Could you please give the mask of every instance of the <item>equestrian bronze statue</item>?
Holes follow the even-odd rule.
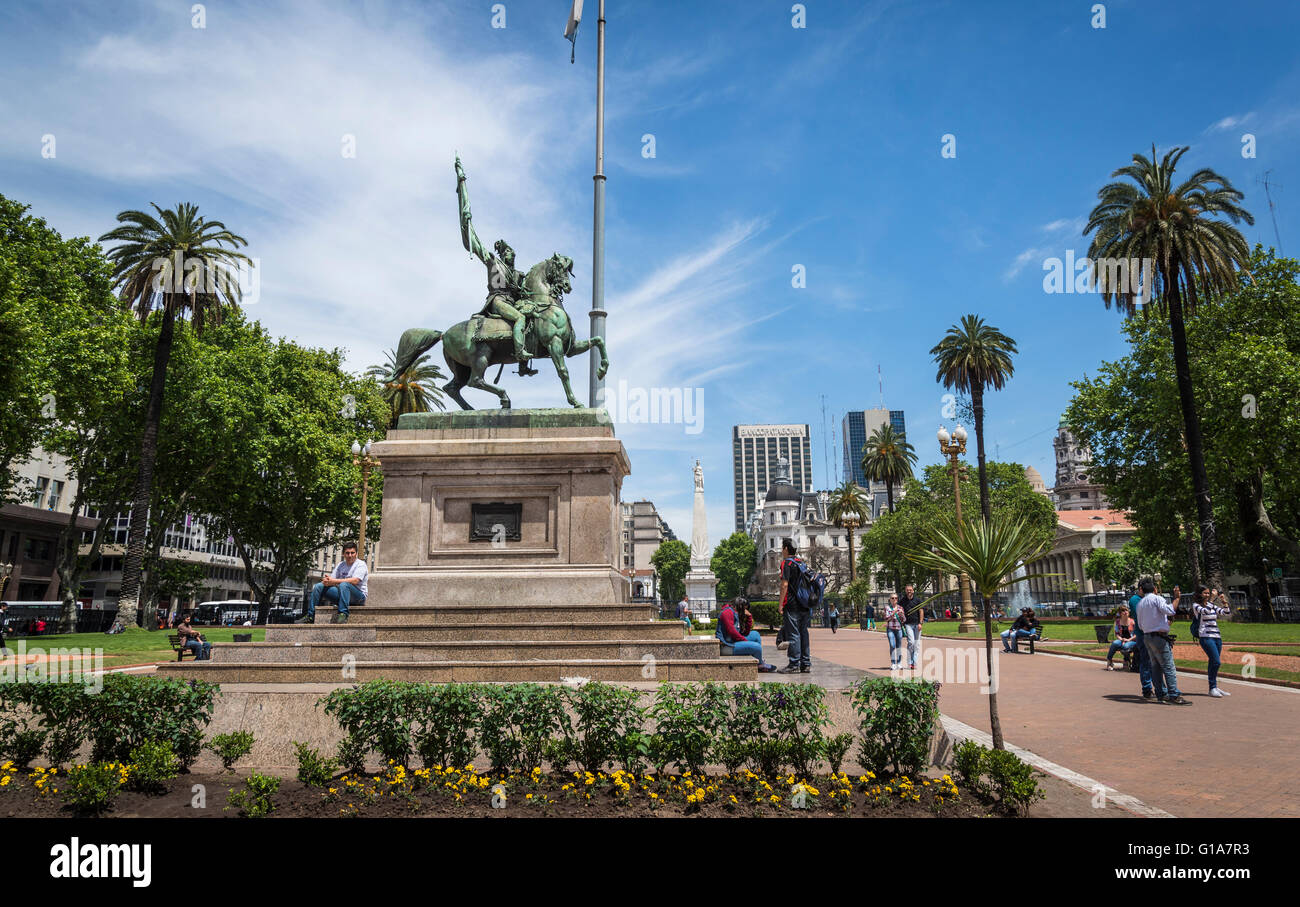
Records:
[[[494,243],[494,252],[488,252],[474,231],[466,188],[467,177],[457,156],[455,163],[462,242],[487,268],[487,298],[479,313],[443,331],[413,328],[402,333],[397,352],[394,377],[403,373],[423,354],[440,341],[452,378],[442,389],[464,409],[473,409],[459,393],[466,385],[497,394],[502,409],[512,406],[505,390],[484,378],[489,366],[500,365],[496,381],[507,364],[518,364],[520,376],[537,374],[528,364],[531,359],[550,358],[561,380],[568,402],[575,407],[583,406],[573,393],[565,360],[597,348],[602,356],[597,376],[604,378],[609,366],[603,339],[577,340],[571,321],[561,302],[564,295],[572,290],[573,259],[557,253],[522,272],[515,269],[515,251],[502,239]]]

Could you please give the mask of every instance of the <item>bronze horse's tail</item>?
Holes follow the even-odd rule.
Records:
[[[394,380],[410,368],[421,355],[437,344],[442,337],[444,332],[436,330],[413,328],[404,332],[400,339],[395,361],[395,371],[389,380]]]

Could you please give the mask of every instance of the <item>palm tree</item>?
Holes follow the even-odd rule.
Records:
[[[1187,146],[1171,149],[1157,164],[1154,144],[1150,158],[1134,153],[1133,163],[1110,174],[1132,182],[1112,182],[1102,187],[1082,235],[1095,232],[1087,254],[1093,263],[1095,281],[1108,309],[1113,300],[1121,313],[1131,318],[1136,313],[1138,292],[1131,279],[1132,265],[1122,273],[1108,264],[1116,261],[1150,263],[1149,282],[1153,285],[1141,288],[1170,325],[1176,377],[1205,562],[1210,584],[1224,587],[1223,561],[1214,523],[1200,427],[1191,380],[1184,320],[1195,312],[1198,291],[1221,296],[1238,286],[1238,269],[1245,271],[1249,257],[1248,243],[1236,228],[1215,216],[1252,225],[1255,219],[1237,203],[1245,196],[1224,177],[1207,167],[1196,171],[1187,181],[1175,186],[1172,175]]]
[[[866,493],[854,482],[847,480],[829,495],[827,516],[830,521],[845,526],[848,530],[848,551],[850,566],[850,581],[856,579],[856,567],[854,555],[854,529],[865,522],[870,513],[870,502]]]
[[[907,558],[915,563],[954,576],[967,574],[983,596],[986,645],[986,663],[989,674],[990,727],[995,749],[1004,749],[997,704],[993,665],[993,640],[990,614],[992,600],[1001,590],[1025,581],[1058,574],[1035,574],[1017,577],[1012,575],[1020,565],[1032,561],[1051,547],[1052,541],[1035,540],[1037,532],[1022,519],[964,520],[961,528],[954,517],[947,517],[942,522],[929,526],[924,541],[928,548],[908,550]],[[929,600],[948,592],[939,592]]]
[[[946,387],[970,395],[975,423],[981,511],[984,522],[991,520],[991,513],[985,459],[983,394],[986,387],[998,390],[1003,388],[1014,372],[1011,355],[1018,352],[1016,342],[972,313],[963,317],[960,326],[953,325],[938,344],[930,351],[938,366],[937,380]]]
[[[905,433],[894,433],[892,426],[886,424],[878,427],[864,445],[861,465],[865,476],[868,480],[886,483],[887,509],[891,514],[894,510],[894,486],[913,476],[913,466],[918,458],[912,445],[906,441]]]
[[[173,345],[175,319],[188,314],[197,332],[207,323],[219,323],[228,307],[237,305],[243,297],[235,270],[238,263],[253,264],[247,256],[234,250],[247,244],[245,239],[228,231],[222,222],[205,220],[193,204],[182,203],[167,211],[152,205],[158,217],[136,210],[122,211],[117,217],[120,226],[100,237],[98,242],[118,242],[106,255],[113,265],[113,281],[123,305],[135,310],[143,322],[156,310],[161,310],[161,327],[154,353],[153,371],[142,437],[139,467],[133,497],[119,604],[119,617],[127,627],[136,624],[142,565],[146,551],[146,531],[167,369]]]
[[[430,354],[420,355],[405,371],[397,374],[396,353],[390,350],[386,354],[387,364],[370,366],[365,374],[374,378],[381,384],[383,396],[390,405],[392,415],[390,427],[396,427],[400,414],[429,412],[434,405],[440,410],[445,408],[442,392],[435,382],[445,377],[436,364],[429,363]]]

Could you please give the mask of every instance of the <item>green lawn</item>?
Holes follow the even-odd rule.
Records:
[[[15,651],[19,640],[25,641],[27,649],[76,648],[102,649],[106,667],[157,662],[174,661],[176,656],[168,641],[174,630],[149,631],[142,629],[134,629],[123,633],[111,635],[100,633],[57,634],[34,637],[6,638],[10,651]],[[265,637],[265,628],[239,628],[195,627],[210,642],[232,642],[234,632],[251,633],[254,641],[262,641]]]
[[[1223,621],[1219,625],[1223,640],[1230,643],[1268,642],[1291,642],[1300,643],[1300,623],[1282,624],[1247,623],[1234,623]],[[1043,627],[1046,639],[1088,641],[1095,642],[1094,626],[1107,621],[1089,620],[1064,622],[1045,622]],[[949,636],[969,639],[971,635],[959,635],[957,631],[958,621],[926,621],[924,633],[931,636]],[[1174,624],[1174,631],[1180,638],[1190,639],[1190,625],[1186,620]],[[1011,626],[1011,621],[993,621],[995,635]],[[982,637],[983,625],[981,620],[976,636]]]
[[[1291,671],[1258,665],[1254,667],[1255,677],[1296,682],[1300,682],[1300,671]],[[1075,645],[1065,646],[1052,650],[1058,652],[1105,656],[1108,647],[1095,645]],[[1205,670],[1206,660],[1175,659],[1175,664],[1178,668]],[[1224,675],[1240,677],[1243,665],[1222,663],[1218,672]],[[1270,654],[1290,654],[1277,649],[1262,649],[1258,652]],[[1122,663],[1118,653],[1116,653],[1116,668]]]

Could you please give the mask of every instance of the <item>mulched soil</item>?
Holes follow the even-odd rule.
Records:
[[[767,791],[758,778],[709,776],[692,780],[674,775],[652,780],[634,779],[626,795],[620,795],[612,776],[598,776],[587,786],[584,776],[513,776],[505,780],[506,796],[504,808],[492,807],[494,778],[483,788],[480,775],[428,777],[392,774],[330,781],[336,793],[309,787],[294,778],[284,778],[273,798],[271,817],[289,818],[378,817],[592,818],[701,817],[976,817],[1001,815],[995,805],[980,801],[967,792],[935,802],[947,785],[935,776],[917,780],[913,788],[920,801],[900,797],[900,779],[863,781],[850,777],[851,795],[828,796],[832,790],[846,790],[843,782],[820,776],[810,784],[819,794],[808,796],[807,810],[790,806],[792,782],[785,778],[772,781]],[[239,810],[227,807],[229,791],[245,789],[241,774],[184,774],[168,782],[165,793],[152,795],[123,790],[105,816],[128,818],[215,818],[239,816]],[[0,790],[0,818],[52,818],[76,816],[58,793],[37,794],[31,780],[15,772],[13,781]],[[700,804],[686,804],[687,793],[700,790],[696,783],[714,787]],[[194,808],[195,786],[202,785],[207,806]],[[657,802],[648,794],[659,793]]]

